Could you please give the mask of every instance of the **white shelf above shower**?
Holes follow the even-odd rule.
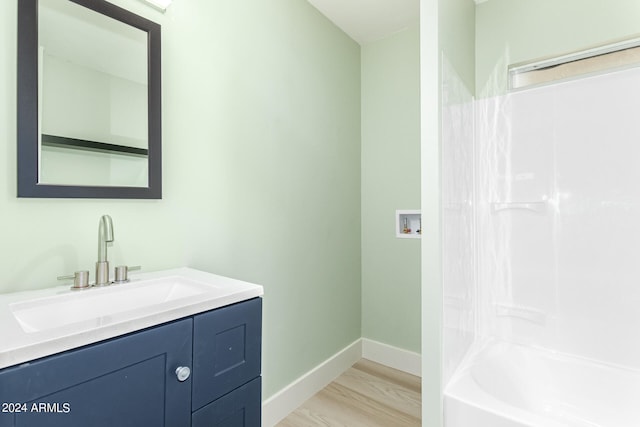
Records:
[[[421,224],[421,210],[396,210],[396,238],[420,238],[422,233]]]

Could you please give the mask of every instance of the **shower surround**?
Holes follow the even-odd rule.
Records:
[[[443,155],[444,337],[443,372],[445,427],[637,427],[640,423],[640,338],[640,119],[640,69],[632,68],[514,92],[503,96],[474,101],[445,60],[442,125]]]

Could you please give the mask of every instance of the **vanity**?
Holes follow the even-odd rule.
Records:
[[[113,226],[109,214],[100,219],[98,254],[94,282],[89,284],[89,270],[74,272],[74,286],[65,285],[44,290],[0,295],[0,427],[17,426],[49,427],[56,426],[152,427],[157,426],[259,426],[261,421],[261,348],[262,286],[186,268],[134,275],[129,281],[127,273],[139,267],[117,266],[111,282],[106,244],[113,241]],[[162,132],[161,25],[105,0],[21,0],[17,2],[17,101],[18,198],[162,199]]]
[[[110,215],[103,215],[99,224],[98,260],[93,283],[89,283],[89,270],[74,272],[74,286],[65,285],[43,290],[0,295],[0,427],[111,426],[151,427],[156,426],[259,426],[261,421],[261,330],[262,286],[186,268],[134,275],[130,280],[127,273],[139,267],[117,266],[111,282],[106,244],[113,241],[113,226]],[[18,53],[17,58],[17,117],[18,197],[43,198],[162,199],[161,25],[105,0],[21,0],[17,2]]]
[[[186,268],[161,272],[135,275],[129,283],[80,291],[71,291],[68,286],[0,296],[0,427],[19,426],[259,426],[261,422],[261,348],[262,286]]]

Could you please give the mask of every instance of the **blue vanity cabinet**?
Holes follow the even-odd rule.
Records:
[[[181,382],[176,377],[175,371],[178,366],[191,366],[192,350],[192,318],[182,320],[55,355],[0,371],[0,427],[49,427],[90,426],[95,427],[186,426],[190,425],[191,409],[190,395],[191,379]]]
[[[261,423],[261,332],[262,298],[256,298],[105,341],[0,370],[0,427],[128,427],[236,427],[259,427]],[[176,370],[180,367],[190,368],[190,375],[179,378]]]

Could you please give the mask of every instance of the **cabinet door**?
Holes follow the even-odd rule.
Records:
[[[191,379],[181,382],[177,380],[175,371],[178,366],[191,366],[192,337],[192,318],[172,323],[56,355],[0,371],[0,402],[17,404],[4,407],[10,412],[0,412],[0,427],[14,426],[25,427],[89,426],[96,427],[130,426],[135,427],[171,426],[182,427],[190,425],[190,397]]]
[[[246,384],[195,412],[192,419],[192,427],[259,427],[261,424],[261,376]]]
[[[260,375],[261,363],[261,331],[262,301],[260,297],[251,300],[228,306],[206,313],[195,316],[194,321],[193,384],[192,407],[194,411],[222,396]]]

